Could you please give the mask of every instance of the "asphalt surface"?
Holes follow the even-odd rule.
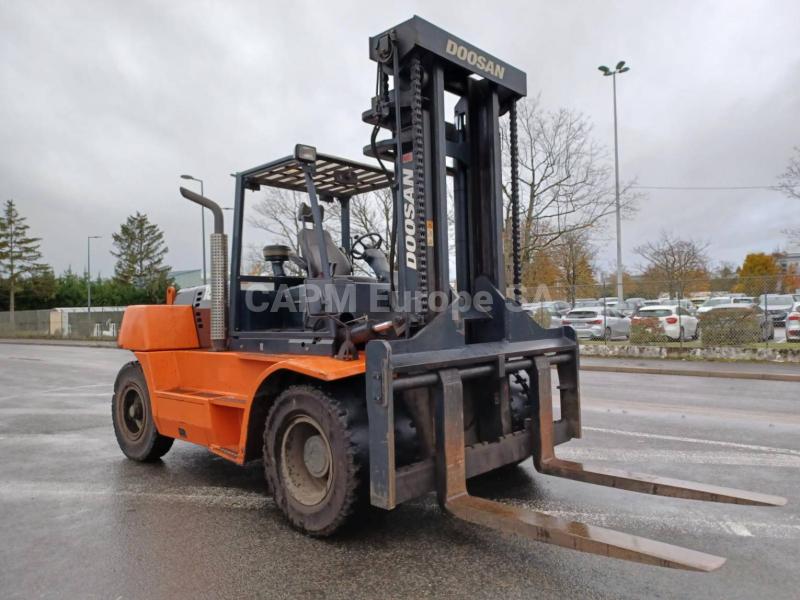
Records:
[[[728,563],[715,573],[703,574],[652,567],[608,559],[503,535],[441,515],[432,496],[406,504],[390,513],[375,512],[365,516],[353,531],[332,540],[307,539],[288,527],[266,493],[259,463],[240,468],[187,443],[177,443],[160,464],[142,465],[126,460],[117,448],[110,422],[110,394],[116,371],[131,355],[114,349],[1,344],[0,349],[0,595],[4,598],[153,598],[157,597],[374,598],[797,598],[800,587],[800,396],[797,383],[591,372],[582,373],[584,439],[559,447],[561,457],[787,496],[788,506],[777,508],[737,506],[659,498],[536,475],[529,462],[509,476],[484,478],[471,484],[471,493],[728,557]]]

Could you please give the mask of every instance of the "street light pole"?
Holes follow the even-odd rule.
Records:
[[[597,68],[606,76],[612,76],[613,102],[614,146],[615,182],[616,226],[617,260],[617,297],[620,304],[624,301],[623,276],[622,254],[620,188],[619,179],[618,136],[617,111],[616,82],[616,74],[623,73],[629,71],[629,67],[625,66],[625,61],[619,61],[613,71],[607,67],[603,66]]]
[[[91,328],[91,251],[91,239],[99,239],[103,236],[87,236],[87,315]]]
[[[207,282],[206,259],[206,244],[205,221],[205,207],[200,206],[201,212],[201,224],[202,246],[202,276],[204,286]],[[204,197],[204,183],[202,179],[196,178],[190,175],[185,174],[180,176],[183,179],[196,181],[200,183],[200,195]]]

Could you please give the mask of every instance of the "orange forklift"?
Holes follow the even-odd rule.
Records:
[[[125,311],[118,343],[137,357],[117,374],[113,399],[113,425],[121,449],[131,460],[154,461],[166,454],[176,439],[195,443],[236,464],[261,459],[274,500],[293,527],[314,536],[332,535],[369,504],[385,510],[434,491],[442,508],[456,517],[491,528],[582,551],[667,567],[706,571],[722,566],[723,558],[468,495],[466,480],[531,458],[539,473],[649,494],[740,504],[783,505],[784,498],[615,470],[592,468],[555,457],[555,446],[581,436],[578,345],[572,328],[542,329],[521,310],[518,160],[516,102],[527,94],[525,73],[416,16],[370,39],[369,56],[376,63],[375,94],[361,119],[373,128],[365,153],[376,161],[374,166],[319,153],[312,146],[298,145],[292,155],[237,173],[230,271],[221,208],[211,200],[182,188],[182,196],[213,211],[210,286],[168,293],[166,305],[132,306]],[[252,276],[243,270],[242,244],[245,210],[251,195],[265,187],[305,193],[308,201],[299,209],[299,255],[280,245],[266,245],[263,256],[270,272]],[[351,240],[349,203],[352,196],[388,189],[394,198],[390,240],[373,231]],[[504,249],[500,119],[507,114],[510,145],[510,218],[511,291],[508,295]],[[325,207],[339,212],[341,237],[336,242],[324,225]],[[448,188],[455,220],[453,257],[448,222]],[[446,95],[455,102],[451,121],[446,118]],[[355,274],[358,260],[370,277]],[[556,417],[553,404],[554,386],[558,397]]]

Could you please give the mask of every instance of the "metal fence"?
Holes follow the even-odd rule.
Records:
[[[796,311],[800,311],[800,281],[795,277],[777,275],[768,277],[717,277],[665,280],[631,278],[624,281],[624,301],[620,304],[616,296],[616,281],[608,281],[579,285],[541,285],[524,289],[524,298],[530,314],[538,322],[552,326],[563,324],[573,327],[581,341],[591,344],[618,344],[707,348],[712,347],[788,347],[791,342],[800,342],[800,320]]]
[[[0,312],[0,337],[11,337],[87,339],[116,339],[123,314],[124,307],[101,307],[90,312],[85,308],[60,308],[44,310],[14,311],[13,318],[10,312]]]
[[[602,279],[598,282],[576,285],[536,285],[523,288],[523,302],[532,317],[544,326],[568,325],[574,328],[581,341],[586,344],[659,346],[688,348],[729,347],[788,347],[795,341],[800,349],[800,321],[792,309],[800,310],[800,282],[789,276],[747,278],[720,277],[655,280],[643,277],[626,279],[624,283],[625,297],[622,305],[617,300],[615,282]],[[0,337],[42,337],[84,339],[116,339],[125,307],[96,307],[90,312],[84,307],[15,312],[13,323],[9,312],[0,312]]]

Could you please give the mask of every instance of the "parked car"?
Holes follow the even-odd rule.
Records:
[[[658,299],[647,299],[643,301],[642,306],[658,306],[662,304],[662,301]]]
[[[673,340],[681,340],[696,339],[699,335],[699,320],[684,308],[679,306],[662,304],[654,306],[645,306],[639,309],[632,319],[634,324],[652,320],[660,330],[648,333],[660,333]]]
[[[640,306],[644,303],[646,299],[645,298],[637,297],[633,297],[626,299],[626,303],[638,306]]]
[[[573,309],[579,308],[592,307],[602,306],[602,301],[594,299],[576,299],[573,305]]]
[[[697,309],[691,301],[692,300],[685,298],[679,299],[665,299],[662,301],[662,305],[671,306],[680,306],[693,315],[696,314]]]
[[[785,325],[786,319],[788,314],[792,309],[795,302],[792,294],[762,294],[758,299],[758,305],[769,314],[772,319],[774,325],[780,327]]]
[[[695,308],[698,308],[704,304],[710,298],[707,296],[703,296],[701,297],[697,297],[691,298],[691,301]]]
[[[738,296],[732,298],[732,304],[756,304],[754,297],[744,296]]]
[[[800,301],[797,301],[793,306],[791,311],[787,316],[785,323],[786,323],[786,338],[787,342],[800,342]]]
[[[729,310],[737,310],[741,311],[750,309],[750,315],[754,323],[756,323],[760,332],[760,341],[766,341],[774,338],[774,325],[772,319],[768,318],[766,314],[761,307],[755,304],[748,305],[741,303],[736,303],[734,297],[734,301],[728,304],[720,305],[713,307],[709,313],[714,315],[718,312]]]
[[[629,337],[631,321],[621,313],[612,308],[596,307],[575,308],[562,319],[562,325],[572,327],[575,331],[578,338],[587,339],[602,339],[625,338]]]
[[[627,317],[631,317],[638,309],[642,305],[639,299],[631,299],[624,301],[621,305],[619,304],[613,307]]]
[[[550,323],[550,327],[557,327],[561,326],[562,315],[558,310],[555,302],[541,302],[539,303],[533,303],[523,304],[522,307],[530,316],[534,317],[539,310],[544,310],[549,314],[551,319]]]
[[[571,306],[568,302],[560,300],[548,302],[542,303],[543,304],[552,305],[555,309],[559,316],[563,316],[571,310]]]
[[[714,297],[710,298],[697,309],[697,314],[702,314],[710,311],[713,307],[728,304],[732,302],[731,298],[727,296],[723,297]]]

